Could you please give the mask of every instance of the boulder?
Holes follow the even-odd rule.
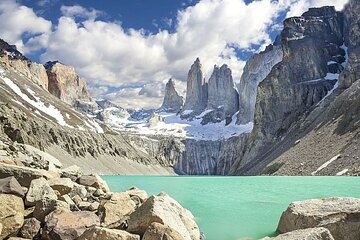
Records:
[[[16,236],[17,233],[22,226],[24,222],[24,205],[23,200],[19,197],[14,195],[6,194],[0,194],[0,223],[2,227],[2,230],[0,234],[0,239],[3,239],[10,236]]]
[[[73,165],[71,166],[70,166],[61,170],[61,177],[68,178],[69,178],[74,181],[75,181],[82,175],[83,175],[80,167],[76,166],[77,165]]]
[[[97,189],[101,189],[104,192],[110,192],[109,188],[107,184],[99,175],[95,174],[96,175],[85,175],[81,176],[78,180],[79,184],[85,186],[93,187]]]
[[[88,192],[85,186],[79,185],[78,184],[74,185],[74,188],[70,191],[68,195],[72,198],[76,196],[79,196],[81,199],[86,197],[88,194]]]
[[[24,219],[24,223],[20,231],[19,235],[24,238],[27,238],[32,239],[38,234],[41,227],[41,222],[39,221],[35,218]]]
[[[128,226],[127,231],[131,232],[136,234],[143,235],[151,224],[151,223],[156,222],[163,224],[176,231],[181,235],[183,239],[190,240],[196,240],[200,239],[200,232],[193,215],[189,211],[184,208],[177,202],[169,196],[165,194],[161,194],[157,196],[152,196],[147,199],[138,209],[129,216],[128,222]]]
[[[33,206],[37,203],[36,202],[40,201],[45,198],[55,200],[57,200],[57,196],[53,189],[52,189],[48,183],[45,178],[40,178],[38,179],[34,179],[31,183],[27,194],[25,200],[25,204],[28,206]]]
[[[53,214],[48,218],[44,228],[43,235],[42,234],[43,239],[60,240],[73,240],[77,239],[89,228],[91,228],[100,224],[98,216],[92,212],[86,211],[80,211],[78,212],[58,212]]]
[[[18,237],[11,237],[7,239],[10,240],[32,240],[30,239]]]
[[[148,193],[147,195],[146,191],[139,189],[135,187],[133,187],[131,188],[125,192],[131,196],[129,197],[134,197],[134,196],[138,197],[141,201],[141,203],[145,202],[145,201],[148,197]]]
[[[48,184],[49,182],[50,187],[55,190],[59,191],[60,195],[64,195],[70,193],[71,191],[74,187],[76,183],[75,183],[69,178],[52,178],[54,179],[49,179]]]
[[[32,180],[37,179],[43,177],[47,179],[49,179],[60,176],[57,173],[39,169],[35,169],[27,167],[12,165],[11,165],[0,163],[0,178],[4,178],[12,176],[14,176],[20,184],[20,185],[25,187],[29,187]]]
[[[17,180],[13,177],[6,177],[8,178],[0,179],[0,193],[11,194],[15,195],[22,198],[26,195],[25,194],[21,186]]]
[[[122,192],[118,193],[114,193],[109,200],[102,200],[99,207],[98,212],[102,225],[101,226],[114,228],[120,226],[128,217],[135,210],[136,206],[134,202],[130,198],[129,194]]]
[[[36,219],[42,222],[44,222],[47,215],[55,211],[59,211],[70,212],[70,207],[68,203],[61,201],[53,199],[44,198],[42,199],[36,203],[33,215]]]
[[[180,235],[182,234],[179,233],[175,230],[169,227],[159,223],[155,222],[153,222],[148,228],[145,233],[142,239],[143,240],[164,240],[162,239],[171,240],[181,240],[185,239]]]
[[[81,210],[88,210],[91,204],[92,203],[88,202],[83,201],[79,203],[78,206]]]
[[[277,229],[279,233],[284,233],[306,228],[325,227],[330,231],[334,239],[341,239],[345,240],[356,239],[360,239],[360,199],[352,198],[327,198],[323,199],[313,199],[295,202],[291,203],[282,215]]]
[[[273,238],[267,237],[262,240],[334,240],[329,230],[325,228],[321,227],[317,228],[310,228],[298,230],[278,235],[277,237],[271,237]]]
[[[88,208],[88,210],[93,211],[97,211],[100,205],[99,202],[94,202],[90,204]]]
[[[82,234],[78,240],[99,240],[97,239],[106,240],[140,240],[140,236],[128,233],[128,232],[120,230],[103,228],[101,227],[94,227],[92,228],[87,230]]]

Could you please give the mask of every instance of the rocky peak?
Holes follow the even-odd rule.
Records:
[[[65,102],[72,105],[75,100],[90,101],[85,81],[81,79],[77,74],[75,70],[72,66],[65,65],[59,62],[47,62],[45,65],[47,74],[49,79],[49,92]]]
[[[234,114],[234,113],[238,111],[239,103],[239,96],[234,84],[231,71],[225,63],[220,68],[215,65],[213,72],[209,80],[208,87],[208,98],[207,109],[216,109],[220,107],[223,107],[226,115],[230,116]]]
[[[188,111],[193,111],[195,113],[199,113],[203,111],[206,107],[207,103],[207,85],[203,76],[201,65],[199,58],[197,58],[191,67],[191,68],[188,73],[187,84],[187,88],[185,104],[184,103],[183,111],[190,110]]]
[[[5,40],[0,39],[0,61],[7,67],[12,68],[21,73],[30,80],[38,84],[47,90],[48,88],[48,80],[47,75],[45,69],[42,64],[39,64],[31,61],[21,54],[17,49],[15,45],[11,45],[4,41]]]
[[[183,97],[180,96],[177,92],[175,88],[175,82],[170,78],[166,85],[165,90],[165,94],[162,106],[161,105],[160,109],[167,112],[179,112],[181,109],[183,105]]]

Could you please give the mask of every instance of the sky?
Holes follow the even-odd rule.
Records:
[[[41,63],[57,60],[65,64],[74,66],[77,72],[87,83],[91,96],[96,99],[107,99],[123,107],[132,108],[156,108],[161,105],[166,82],[172,77],[175,81],[177,90],[181,95],[185,95],[187,73],[192,64],[198,56],[202,64],[205,78],[209,78],[214,65],[226,64],[231,68],[234,81],[238,84],[246,61],[251,55],[262,50],[273,41],[282,28],[282,22],[286,17],[299,16],[309,8],[330,5],[341,11],[348,0],[151,0],[76,0],[0,0],[0,37],[11,44],[16,44],[19,50],[32,60]]]

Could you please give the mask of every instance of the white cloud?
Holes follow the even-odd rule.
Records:
[[[24,46],[25,43],[23,42],[22,38],[25,33],[30,40],[34,37],[51,31],[51,22],[46,20],[43,18],[36,15],[32,9],[25,6],[20,5],[14,1],[10,0],[2,0],[0,3],[0,37],[11,44],[17,44],[18,49],[26,53],[28,51]]]
[[[335,7],[337,11],[341,11],[345,5],[349,0],[290,0],[292,3],[288,5],[291,5],[289,12],[287,13],[287,17],[298,16],[299,16],[306,11],[311,7],[331,6],[335,6]]]
[[[336,5],[337,9],[341,9],[346,0],[259,0],[246,4],[241,0],[202,0],[193,6],[189,6],[178,12],[175,20],[170,23],[175,27],[174,31],[160,30],[156,33],[149,33],[142,29],[124,29],[120,23],[101,21],[96,18],[102,13],[94,9],[87,9],[78,5],[61,7],[62,14],[55,29],[49,33],[47,27],[41,30],[45,33],[30,40],[26,45],[30,51],[43,46],[45,52],[41,57],[42,61],[53,60],[59,60],[76,68],[81,77],[88,81],[89,86],[97,86],[98,89],[91,90],[95,97],[107,97],[119,104],[124,106],[141,107],[158,107],[161,103],[165,83],[171,77],[177,79],[178,84],[183,90],[187,76],[188,69],[196,57],[200,57],[206,78],[210,76],[214,63],[219,65],[226,63],[232,69],[234,80],[238,83],[245,62],[238,58],[236,53],[240,49],[252,49],[255,44],[263,47],[271,42],[268,31],[279,29],[279,23],[274,22],[281,12],[289,10],[288,15],[300,15],[309,7],[321,5]],[[123,89],[115,93],[112,89]],[[16,39],[25,31],[21,30]],[[5,27],[0,25],[0,32]],[[26,25],[25,21],[18,20]]]
[[[79,5],[70,6],[66,6],[62,5],[60,10],[63,15],[63,16],[70,17],[78,17],[88,19],[96,19],[98,16],[103,15],[103,12],[92,8],[93,9],[87,9]]]

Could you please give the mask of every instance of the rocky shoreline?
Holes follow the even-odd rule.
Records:
[[[165,193],[161,193],[155,196],[150,196],[144,191],[134,187],[124,192],[111,192],[105,181],[99,175],[83,175],[79,167],[73,166],[61,170],[61,163],[49,155],[40,156],[35,162],[32,155],[27,155],[28,162],[8,160],[1,160],[0,167],[0,239],[43,239],[60,240],[81,239],[85,240],[96,239],[150,240],[157,239],[175,239],[198,240],[203,238],[191,212],[182,207],[179,203]]]
[[[138,240],[196,240],[205,239],[198,226],[192,213],[183,207],[175,200],[165,193],[161,193],[155,196],[150,196],[143,190],[133,187],[124,192],[111,192],[105,181],[95,174],[89,175],[84,175],[79,167],[75,166],[63,168],[61,163],[54,157],[41,151],[26,145],[19,144],[8,146],[1,142],[1,152],[6,148],[12,148],[14,152],[18,152],[18,160],[6,160],[3,156],[0,161],[0,239],[44,239],[65,240],[76,239],[87,240],[96,239],[111,240],[115,239]],[[291,203],[286,211],[282,215],[277,230],[280,235],[276,237],[263,239],[285,240],[289,239],[305,240],[309,239],[318,240],[331,240],[335,239],[356,240],[360,238],[360,199],[352,198],[328,198],[307,200]]]

